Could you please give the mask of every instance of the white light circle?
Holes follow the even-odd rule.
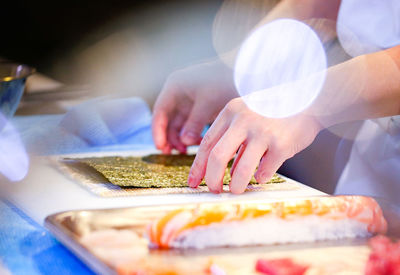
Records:
[[[19,181],[23,179],[27,175],[29,168],[29,158],[21,139],[19,134],[12,124],[0,113],[0,174],[2,174],[11,181]]]
[[[259,28],[250,35],[241,46],[235,63],[234,78],[236,88],[249,108],[266,117],[278,118],[287,117],[299,113],[308,107],[318,95],[324,83],[325,79],[327,64],[325,51],[320,40],[313,30],[305,24],[291,19],[279,19]]]

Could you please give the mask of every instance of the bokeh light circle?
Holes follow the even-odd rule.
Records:
[[[234,71],[234,78],[236,89],[250,109],[266,117],[278,118],[287,117],[299,113],[308,107],[318,95],[324,83],[327,65],[326,55],[321,42],[316,33],[307,25],[298,21],[290,19],[279,19],[257,29],[243,42],[236,59]]]
[[[19,181],[23,179],[27,175],[29,168],[29,158],[19,134],[17,130],[5,117],[1,112],[0,114],[0,174],[4,175],[8,180],[13,181]]]

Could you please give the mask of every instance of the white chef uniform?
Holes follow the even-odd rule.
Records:
[[[339,180],[335,194],[356,194],[383,197],[395,203],[400,205],[400,116],[396,116],[365,121],[357,136],[351,152],[349,160]],[[337,30],[340,42],[348,54],[355,56],[378,51],[392,47],[400,44],[400,0],[342,0],[338,18]]]

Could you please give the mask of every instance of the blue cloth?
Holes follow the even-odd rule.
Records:
[[[48,115],[26,116],[14,117],[11,121],[13,125],[18,131],[25,146],[28,152],[41,155],[62,154],[99,151],[107,151],[137,149],[138,144],[143,150],[147,147],[153,147],[153,143],[150,129],[151,125],[151,113],[149,108],[143,100],[134,96],[133,98],[113,99],[105,99],[103,98],[87,101],[70,109],[66,114],[60,115]]]
[[[46,230],[37,224],[22,212],[7,201],[0,201],[0,258],[3,265],[13,274],[55,274],[59,275],[70,274],[95,274],[86,267],[83,263],[61,244]]]

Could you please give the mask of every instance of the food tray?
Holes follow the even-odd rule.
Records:
[[[99,274],[128,274],[134,270],[136,264],[169,268],[173,268],[176,274],[203,274],[213,268],[225,272],[216,274],[257,274],[254,269],[255,261],[260,258],[270,259],[275,258],[289,257],[300,263],[309,265],[311,274],[338,274],[342,272],[349,274],[363,274],[363,270],[369,254],[369,250],[366,239],[356,239],[324,242],[235,248],[229,248],[207,249],[198,251],[190,250],[153,250],[143,251],[146,247],[144,238],[140,237],[140,244],[129,246],[129,238],[125,237],[127,232],[141,237],[148,223],[165,213],[182,206],[190,208],[196,204],[186,204],[184,205],[152,206],[98,210],[88,210],[68,211],[48,216],[45,221],[45,225],[55,236],[62,243],[74,253],[94,271]],[[376,199],[380,205],[388,222],[390,236],[398,238],[400,234],[400,209],[380,199]],[[90,234],[106,232],[108,242],[98,242],[100,245],[96,251],[89,249],[83,244],[85,237]],[[113,243],[122,244],[123,248],[117,249]],[[114,241],[109,242],[114,237]]]

